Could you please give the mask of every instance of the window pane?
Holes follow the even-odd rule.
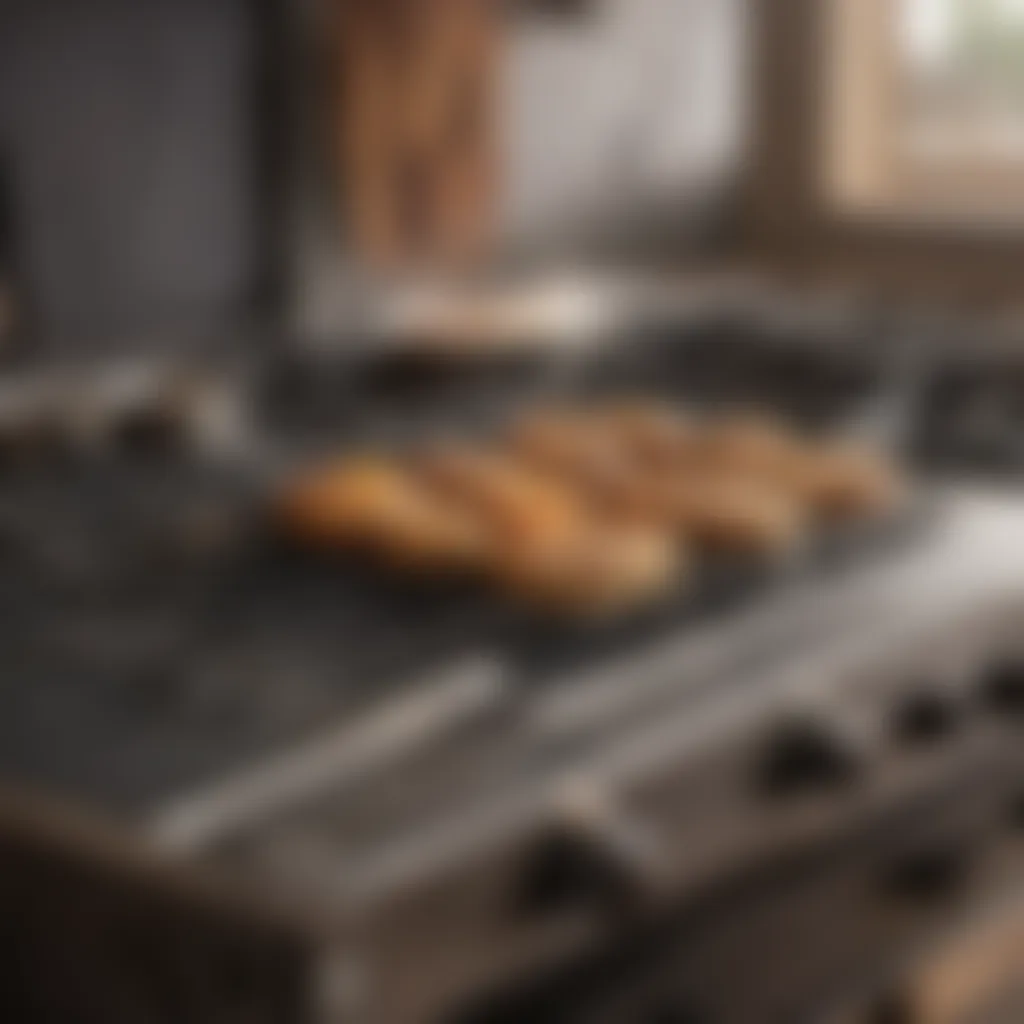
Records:
[[[895,121],[900,136],[897,144],[915,158],[966,161],[1024,159],[1024,0],[903,0],[897,26],[900,63],[898,74],[900,93],[896,98],[899,114]]]

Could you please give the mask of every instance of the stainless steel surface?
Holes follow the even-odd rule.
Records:
[[[300,801],[312,799],[326,791],[335,796],[349,787],[363,783],[376,767],[392,766],[428,743],[455,742],[454,732],[495,707],[504,693],[501,665],[483,654],[411,684],[410,693],[366,714],[346,720],[340,727],[276,758],[267,758],[253,769],[195,793],[183,795],[161,809],[147,830],[159,845],[180,852],[195,852],[223,840],[239,829],[249,828]]]

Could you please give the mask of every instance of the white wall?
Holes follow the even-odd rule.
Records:
[[[578,225],[615,227],[654,209],[671,219],[693,192],[723,179],[734,166],[742,143],[745,0],[595,0],[592,15],[562,24],[524,16],[511,47],[506,86],[506,174],[503,218],[508,236],[516,242],[533,241],[576,230]]]

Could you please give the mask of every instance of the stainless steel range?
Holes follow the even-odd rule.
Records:
[[[318,432],[389,437],[388,421],[450,431],[434,377],[360,377],[386,389],[366,402],[374,421],[326,425],[288,417],[295,391],[213,404],[249,411],[250,433],[227,448],[174,425],[157,387],[130,422],[164,429],[107,430],[101,444],[34,446],[7,467],[1,486],[9,569],[3,584],[9,681],[0,731],[0,761],[7,786],[2,851],[10,899],[40,930],[13,924],[19,967],[11,998],[47,1019],[132,1020],[171,1004],[182,1020],[497,1021],[825,1020],[835,1007],[880,1001],[901,986],[890,974],[928,938],[1020,881],[1021,724],[1024,713],[1024,577],[1013,555],[1024,539],[1024,501],[1012,489],[931,482],[910,514],[861,534],[834,538],[798,562],[759,572],[719,566],[691,593],[613,626],[551,624],[481,599],[473,590],[428,591],[281,548],[254,510],[268,479]],[[819,365],[832,355],[755,336],[705,346],[697,328],[624,357],[615,348],[572,369],[569,388],[598,394],[630,367],[637,387],[656,379],[666,395],[702,370],[747,400],[768,378],[746,356]],[[897,394],[867,364],[839,422],[876,425]],[[553,378],[532,368],[505,398],[514,406],[567,387],[564,368]],[[336,368],[336,388],[364,369]],[[458,386],[488,388],[477,375]]]
[[[823,132],[820,100],[860,78],[819,31],[826,5],[852,26],[898,4],[680,2],[449,4],[37,0],[0,8],[0,1019],[22,1024],[1016,1024],[1024,1018],[1021,901],[1024,884],[1024,496],[1019,485],[1019,321],[990,342],[976,314],[1016,303],[1020,243],[1011,228],[994,234],[925,222],[883,140],[896,121],[842,101]],[[867,440],[909,463],[916,501],[862,530],[829,530],[771,565],[696,555],[690,587],[612,622],[555,621],[462,580],[428,583],[287,544],[268,512],[280,484],[308,459],[486,434],[525,410],[628,396],[711,417],[723,409],[768,409],[810,434]],[[409,279],[434,257],[460,262],[497,226],[497,128],[510,129],[508,242],[471,288]],[[900,195],[855,198],[820,173],[851,110]],[[520,268],[572,264],[631,267],[630,279],[560,275],[515,295]],[[750,138],[740,141],[741,6],[755,15]],[[490,108],[501,69],[510,73],[510,127]],[[364,274],[354,249],[396,261],[397,276]]]

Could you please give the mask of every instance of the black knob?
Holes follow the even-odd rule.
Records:
[[[862,1014],[854,1019],[865,1024],[912,1024],[915,1018],[912,998],[900,990],[884,991],[875,997],[864,1010]]]
[[[953,697],[939,690],[927,690],[921,689],[907,696],[896,709],[894,728],[898,739],[910,745],[928,745],[944,740],[955,733],[959,725],[959,710]]]
[[[660,886],[662,865],[658,845],[650,832],[617,810],[588,808],[582,813],[575,807],[566,811],[561,808],[527,867],[521,902],[529,912],[550,912],[571,909],[583,909],[614,914],[629,913],[647,905]]]
[[[792,795],[839,787],[852,781],[857,775],[858,759],[848,739],[821,722],[808,720],[789,722],[778,728],[770,737],[757,772],[757,781],[760,789],[770,795]]]
[[[1024,790],[1012,798],[1009,804],[1008,813],[1008,820],[1011,828],[1017,832],[1024,832]]]
[[[918,900],[940,899],[954,893],[966,879],[971,863],[971,850],[965,842],[950,841],[909,852],[896,860],[883,875],[883,885],[887,892],[897,897]]]
[[[997,663],[990,668],[983,681],[982,696],[985,703],[989,708],[1002,715],[1024,718],[1024,659],[1009,659]]]
[[[186,426],[178,411],[168,407],[153,405],[139,407],[124,411],[112,428],[116,446],[130,452],[159,453],[169,452],[184,446]]]

